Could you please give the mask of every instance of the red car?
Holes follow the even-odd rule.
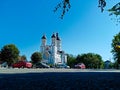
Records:
[[[24,61],[20,61],[12,65],[13,68],[31,68],[32,67],[32,63]]]
[[[77,63],[79,64],[75,65],[75,68],[85,69],[86,67],[84,63]]]

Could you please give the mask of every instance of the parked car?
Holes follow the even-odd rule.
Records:
[[[60,68],[70,68],[68,65],[64,64],[59,64],[55,67]]]
[[[75,68],[85,69],[86,67],[84,63],[79,63],[75,65]]]
[[[50,68],[50,66],[44,63],[40,62],[36,64],[35,63],[35,68]]]
[[[3,62],[1,65],[1,67],[8,67],[8,66],[7,62]]]
[[[20,61],[12,65],[13,68],[32,68],[32,63],[24,61]]]

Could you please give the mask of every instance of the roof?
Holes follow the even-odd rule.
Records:
[[[56,33],[56,39],[59,40],[60,40],[59,35],[58,37],[58,33]]]
[[[110,63],[112,61],[106,60],[105,63]]]
[[[57,51],[62,54],[63,53],[65,52],[63,51]]]
[[[56,38],[55,34],[54,34],[50,37],[52,38]]]
[[[46,36],[44,35],[43,34],[42,39],[46,39]]]
[[[58,38],[57,36],[57,40],[60,40],[59,36]]]

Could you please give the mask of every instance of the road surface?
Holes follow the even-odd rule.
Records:
[[[0,68],[0,90],[120,90],[120,71],[118,70],[89,70],[71,69],[10,69]]]

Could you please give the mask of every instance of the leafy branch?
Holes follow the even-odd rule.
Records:
[[[70,0],[62,0],[62,2],[58,3],[54,10],[55,13],[58,9],[62,8],[60,9],[62,9],[62,13],[60,17],[62,20],[66,12],[68,12],[71,7],[70,2]]]
[[[63,19],[63,18],[67,11],[68,12],[69,11],[71,7],[70,0],[63,0],[59,3],[58,3],[54,9],[54,12],[58,11],[60,8],[62,11],[62,12],[60,16],[61,19]],[[110,9],[107,10],[110,12],[110,15],[116,15],[116,16],[120,15],[120,2],[119,2]],[[105,7],[106,7],[107,3],[106,0],[98,0],[98,8],[102,9],[101,10],[101,12],[103,12]]]

